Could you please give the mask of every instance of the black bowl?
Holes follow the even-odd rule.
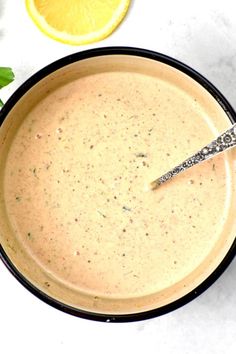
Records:
[[[44,97],[48,91],[54,89],[58,85],[57,80],[61,85],[63,70],[67,68],[69,73],[74,70],[72,66],[76,64],[77,72],[79,72],[81,64],[88,59],[92,59],[95,64],[98,58],[110,57],[110,61],[108,65],[112,65],[112,58],[118,56],[131,59],[129,65],[138,58],[149,63],[163,63],[173,68],[186,75],[197,83],[213,97],[217,104],[221,106],[231,123],[236,123],[236,114],[226,99],[210,82],[197,72],[188,66],[172,58],[162,54],[147,50],[137,48],[119,47],[109,47],[89,50],[70,55],[55,62],[47,66],[35,74],[16,90],[1,110],[0,115],[0,122],[3,123],[7,117],[14,115],[18,107],[23,105],[25,111],[29,110],[36,103],[38,98],[31,95],[37,89],[39,93],[39,97]],[[105,313],[88,310],[68,304],[50,295],[35,282],[27,276],[28,272],[21,269],[23,267],[18,265],[12,249],[5,241],[3,227],[1,234],[0,256],[5,265],[18,280],[23,285],[31,292],[43,301],[56,308],[70,314],[84,318],[93,320],[111,322],[127,322],[147,319],[165,314],[178,308],[186,304],[195,298],[208,288],[223,272],[228,266],[234,257],[236,252],[236,239],[234,239],[230,247],[217,267],[202,281],[195,287],[185,294],[171,302],[157,308],[128,313],[123,313],[111,312]],[[82,68],[83,75],[89,74],[86,68]],[[92,73],[96,72],[96,65],[92,65]],[[103,64],[103,70],[107,66]]]

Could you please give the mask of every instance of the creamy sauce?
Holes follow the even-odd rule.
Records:
[[[80,78],[56,90],[39,103],[26,117],[13,140],[6,162],[4,188],[7,212],[12,226],[19,240],[51,277],[81,291],[99,295],[121,297],[142,296],[160,291],[182,280],[201,264],[213,248],[220,236],[227,218],[231,186],[228,163],[223,155],[203,163],[178,176],[155,192],[145,192],[145,185],[155,179],[213,139],[214,125],[206,115],[204,109],[195,98],[172,84],[160,79],[136,73],[109,72]]]

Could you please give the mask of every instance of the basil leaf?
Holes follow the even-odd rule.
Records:
[[[14,79],[14,74],[11,68],[7,67],[0,67],[0,89],[12,82]]]
[[[0,109],[3,105],[3,103],[1,99],[0,100]]]

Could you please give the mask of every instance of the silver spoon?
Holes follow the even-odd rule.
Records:
[[[177,166],[172,169],[157,179],[150,183],[150,189],[153,190],[157,189],[161,185],[180,173],[195,165],[212,157],[232,147],[236,146],[236,123],[210,143],[204,147],[195,154],[190,157]]]

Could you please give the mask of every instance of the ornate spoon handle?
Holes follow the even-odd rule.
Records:
[[[210,143],[204,147],[195,154],[157,179],[150,183],[150,188],[153,190],[159,187],[160,185],[169,180],[178,174],[195,165],[216,155],[232,147],[236,146],[236,123]]]

